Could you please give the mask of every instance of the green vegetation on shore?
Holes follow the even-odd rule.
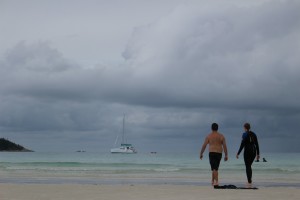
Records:
[[[34,152],[31,150],[27,149],[22,146],[18,144],[16,144],[4,138],[0,138],[0,151],[11,152]]]

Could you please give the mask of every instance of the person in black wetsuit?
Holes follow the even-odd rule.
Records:
[[[245,123],[244,126],[245,132],[243,133],[242,140],[240,147],[236,156],[237,160],[239,156],[239,155],[244,148],[244,160],[246,168],[246,172],[248,181],[248,187],[252,187],[252,168],[251,166],[256,157],[257,160],[259,160],[260,156],[258,140],[256,135],[254,132],[250,131],[250,125],[249,123]]]

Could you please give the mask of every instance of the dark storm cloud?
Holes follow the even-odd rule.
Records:
[[[48,98],[55,97],[75,100],[99,100],[158,107],[223,107],[261,109],[288,108],[292,110],[299,109],[297,87],[299,83],[299,60],[297,56],[299,52],[298,36],[299,30],[300,17],[298,13],[299,3],[292,1],[282,3],[277,1],[254,7],[227,6],[224,8],[210,7],[209,14],[205,7],[180,6],[167,16],[156,22],[135,30],[124,52],[126,60],[125,65],[113,68],[106,66],[98,66],[91,69],[84,69],[64,59],[62,55],[56,50],[43,43],[28,45],[21,43],[9,51],[4,62],[4,68],[8,71],[7,76],[16,80],[11,86],[5,86],[9,92],[16,90],[21,93]]]
[[[164,148],[164,140],[186,143],[186,147],[195,147],[209,130],[211,122],[219,122],[222,132],[228,133],[229,140],[239,141],[242,123],[249,121],[260,134],[261,138],[271,141],[278,139],[283,141],[282,145],[289,150],[285,137],[291,137],[298,141],[300,137],[295,134],[300,117],[300,95],[298,91],[300,68],[300,61],[298,57],[300,50],[300,13],[300,3],[296,1],[273,1],[252,6],[242,6],[227,4],[220,6],[212,4],[196,6],[190,4],[182,5],[155,22],[134,29],[123,54],[126,62],[114,67],[106,65],[83,66],[75,61],[66,59],[61,52],[50,44],[42,42],[33,43],[21,42],[14,47],[10,48],[0,61],[0,129],[5,132],[23,132],[37,136],[47,134],[66,140],[71,138],[78,143],[82,141],[88,142],[86,137],[92,138],[95,146],[98,141],[108,149],[108,141],[114,140],[116,133],[120,132],[123,112],[127,114],[128,131],[132,134],[130,139],[143,141],[150,146],[157,142]],[[296,142],[289,145],[295,146]]]
[[[180,7],[168,16],[156,23],[137,29],[134,33],[124,53],[128,63],[134,68],[135,76],[148,86],[151,94],[151,88],[159,89],[156,96],[162,97],[161,103],[178,106],[213,107],[223,106],[230,107],[246,107],[258,109],[280,107],[287,107],[299,109],[299,105],[296,99],[300,96],[296,91],[299,84],[299,60],[296,56],[299,52],[299,11],[299,3],[294,2],[282,3],[276,3],[272,2],[259,7],[243,8],[231,7],[224,9],[215,8],[211,15],[202,15],[203,9],[186,6]]]

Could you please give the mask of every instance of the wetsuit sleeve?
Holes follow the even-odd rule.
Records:
[[[257,155],[260,155],[259,146],[257,136],[255,134],[255,144],[257,152]]]
[[[245,139],[243,136],[243,139],[242,139],[240,147],[237,154],[239,155],[244,147],[245,145]]]

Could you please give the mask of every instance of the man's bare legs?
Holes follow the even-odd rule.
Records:
[[[217,170],[213,170],[212,173],[212,185],[218,185],[219,184],[218,181],[218,171]]]

